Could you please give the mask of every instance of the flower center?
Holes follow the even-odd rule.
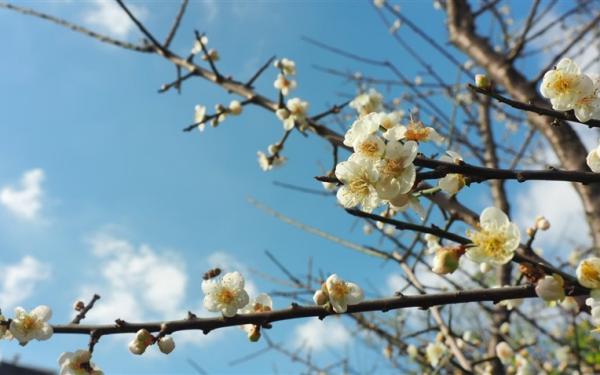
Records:
[[[583,261],[581,265],[581,271],[584,278],[588,279],[592,279],[598,281],[600,281],[600,273],[597,268],[587,262]]]
[[[560,95],[567,93],[572,88],[574,79],[569,75],[565,74],[561,72],[557,72],[557,78],[550,84],[550,88],[555,91]]]
[[[347,295],[350,291],[348,287],[345,282],[336,282],[331,286],[329,294],[330,293],[335,299],[341,298]]]
[[[474,233],[472,240],[474,244],[483,249],[485,253],[489,256],[496,256],[501,255],[504,251],[504,246],[507,239],[505,234],[501,232],[495,231],[482,230],[482,231]]]
[[[29,315],[26,315],[22,320],[22,324],[25,330],[29,330],[33,329],[36,325],[37,323],[37,319]]]
[[[222,288],[219,292],[217,298],[217,299],[220,303],[228,305],[232,303],[235,298],[235,294],[229,289],[225,288]]]
[[[421,141],[427,139],[429,135],[430,130],[426,128],[423,124],[419,122],[420,123],[410,123],[407,128],[405,135],[406,139],[416,141]]]
[[[359,176],[358,176],[349,183],[349,189],[353,194],[361,196],[367,196],[370,191],[369,187],[370,183],[366,172],[364,172]]]
[[[384,167],[383,165],[382,173],[387,175],[398,176],[403,170],[403,161],[398,159],[387,159],[385,162]]]
[[[376,142],[371,140],[369,140],[362,142],[359,146],[359,152],[363,154],[369,156],[375,156],[378,150],[379,150],[378,146]]]

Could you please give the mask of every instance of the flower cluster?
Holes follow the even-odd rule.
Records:
[[[593,78],[582,72],[575,62],[567,58],[563,58],[554,69],[545,73],[541,87],[541,92],[544,97],[550,99],[553,109],[559,111],[564,111],[573,110],[575,115],[579,121],[586,122],[592,119],[600,119],[600,80],[595,77]]]
[[[468,248],[466,254],[470,259],[478,263],[486,263],[492,265],[502,265],[507,263],[512,259],[520,241],[520,231],[516,224],[512,223],[503,211],[495,207],[488,207],[482,211],[480,218],[479,229],[474,231],[467,231],[467,235],[474,245]]]
[[[308,102],[304,101],[299,98],[292,98],[287,101],[285,108],[281,108],[276,111],[276,115],[283,123],[283,127],[285,131],[290,131],[295,127],[293,126],[298,126],[300,130],[304,131],[308,125],[307,116],[308,105],[309,106]]]
[[[41,341],[49,339],[53,333],[53,328],[47,323],[52,315],[51,309],[47,306],[41,305],[28,312],[20,306],[15,309],[15,316],[11,321],[9,326],[10,334],[18,341],[20,345],[24,346],[30,341],[35,339]]]
[[[413,203],[410,192],[416,180],[416,170],[413,162],[418,154],[418,142],[442,139],[433,128],[426,127],[419,121],[412,121],[406,126],[400,124],[402,117],[398,112],[387,113],[372,111],[381,109],[381,95],[373,90],[359,96],[350,104],[361,114],[345,134],[344,145],[352,148],[354,152],[347,160],[338,164],[335,170],[335,175],[343,184],[337,192],[338,202],[347,208],[360,206],[362,210],[370,212],[380,205],[388,203],[394,208],[403,209]]]
[[[66,352],[62,353],[58,360],[60,368],[60,375],[103,375],[103,373],[91,360],[91,353],[87,350],[78,350],[75,352]]]
[[[364,297],[362,289],[356,284],[342,280],[337,274],[331,274],[322,285],[320,289],[316,291],[313,297],[314,302],[318,305],[324,305],[329,304],[335,313],[343,313],[347,311],[348,305],[353,305],[362,301]]]
[[[130,352],[136,355],[140,355],[144,353],[149,346],[156,343],[159,349],[162,353],[167,354],[171,353],[175,347],[175,343],[172,337],[167,335],[163,335],[159,334],[158,337],[153,336],[147,329],[140,329],[129,344],[129,348]]]
[[[296,81],[290,78],[290,76],[295,75],[296,71],[295,62],[286,58],[282,58],[284,59],[274,61],[274,66],[281,71],[274,82],[274,87],[282,93],[280,95],[287,96],[291,90],[295,89],[297,85]]]

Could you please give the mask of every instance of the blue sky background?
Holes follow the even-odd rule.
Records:
[[[335,272],[364,286],[370,296],[391,293],[390,281],[399,269],[303,232],[278,221],[246,202],[250,196],[300,221],[348,239],[377,244],[377,239],[365,239],[358,227],[351,229],[355,220],[342,212],[333,198],[298,193],[273,186],[274,180],[320,189],[312,177],[322,173],[321,165],[330,166],[328,144],[313,136],[306,139],[294,133],[285,150],[289,165],[265,174],[258,167],[255,154],[280,138],[283,127],[273,115],[258,108],[245,108],[243,115],[202,132],[182,133],[181,129],[193,121],[193,105],[227,103],[232,99],[222,90],[198,79],[185,82],[182,95],[157,93],[158,88],[175,77],[175,68],[158,57],[119,49],[39,20],[0,10],[0,35],[4,36],[0,65],[0,188],[19,190],[23,174],[37,168],[43,171],[39,209],[30,219],[0,205],[0,307],[10,316],[15,306],[51,305],[54,324],[70,320],[72,303],[80,297],[87,301],[95,291],[103,296],[89,320],[109,322],[130,313],[131,320],[181,318],[187,309],[202,314],[201,274],[214,265],[244,270],[257,291],[281,289],[248,270],[282,276],[264,254],[267,249],[300,275],[306,271],[308,258],[325,274]],[[220,50],[219,70],[243,81],[273,54],[297,61],[299,87],[293,94],[309,101],[311,115],[345,99],[340,94],[355,94],[353,85],[311,68],[315,64],[382,76],[387,73],[331,54],[300,40],[305,35],[372,58],[394,61],[409,78],[422,73],[419,67],[395,44],[373,7],[366,1],[209,1],[192,3],[172,48],[183,55],[192,47],[194,27],[209,34],[209,45]],[[179,346],[169,357],[152,347],[140,358],[127,351],[129,337],[101,339],[93,358],[108,373],[195,373],[186,360],[191,357],[208,373],[299,372],[302,367],[273,352],[235,367],[227,363],[265,346],[248,343],[243,332],[236,327],[205,337],[200,332],[174,339]],[[328,347],[314,347],[315,359],[323,365],[349,353],[357,370],[367,371],[380,354],[351,341],[352,322],[328,319],[325,324]],[[5,360],[19,354],[23,362],[54,369],[59,353],[84,348],[87,337],[56,335],[48,342],[33,342],[22,349],[13,342],[0,341],[0,353]],[[89,15],[111,11],[99,2],[51,2],[19,1],[20,5],[32,7],[109,34],[116,30],[89,22]],[[445,45],[444,14],[433,9],[430,1],[401,2],[402,12]],[[178,8],[173,1],[131,2],[155,35],[163,39]],[[290,349],[297,346],[300,326],[306,333],[322,327],[310,321],[276,323],[270,335]],[[490,201],[485,190],[478,187],[460,198],[477,212]],[[276,97],[272,84],[278,72],[271,67],[257,83],[257,91]],[[453,78],[457,73],[428,48],[421,52],[443,74]],[[543,205],[529,200],[530,209],[515,214],[532,219]],[[118,36],[135,42],[141,37],[137,30],[125,27]],[[529,187],[522,194],[511,185],[510,193],[519,199],[531,199]],[[391,98],[403,93],[398,87],[384,94]],[[291,300],[278,298],[275,306],[287,306]],[[423,42],[408,34],[417,49]],[[571,192],[568,184],[557,196]],[[517,16],[523,9],[515,2]],[[524,66],[535,71],[536,65]]]

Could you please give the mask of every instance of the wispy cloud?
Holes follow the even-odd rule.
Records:
[[[0,264],[0,307],[7,309],[14,307],[26,300],[32,295],[38,283],[50,277],[50,266],[30,256],[25,256],[20,262],[10,265],[4,265]]]
[[[320,320],[312,317],[310,320],[296,327],[294,334],[293,345],[316,351],[331,347],[340,348],[351,342],[351,334],[349,330],[339,319],[333,318],[328,318],[324,320]]]
[[[44,179],[44,173],[42,169],[34,169],[24,173],[21,179],[21,187],[17,188],[10,186],[3,187],[0,193],[0,203],[16,216],[22,219],[31,220],[35,219],[38,215],[42,207],[41,199],[43,194],[41,184]]]
[[[94,0],[91,4],[89,9],[83,13],[83,22],[104,32],[116,37],[124,38],[128,36],[135,26],[124,11],[114,1],[102,0]],[[148,16],[148,9],[139,5],[127,5],[131,11],[138,19],[143,20]]]

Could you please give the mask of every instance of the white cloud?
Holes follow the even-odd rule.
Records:
[[[185,310],[183,306],[187,283],[187,278],[184,262],[174,253],[164,252],[160,253],[146,245],[141,245],[137,248],[128,241],[107,235],[101,234],[91,239],[92,251],[98,264],[96,269],[99,270],[98,283],[93,285],[87,285],[82,288],[82,296],[84,300],[94,293],[98,293],[102,298],[89,314],[89,320],[99,322],[110,322],[117,318],[136,321],[147,319],[174,319],[183,317]]]
[[[38,283],[50,277],[50,266],[30,256],[25,256],[20,262],[10,265],[0,265],[0,307],[5,310],[12,308],[24,301],[32,295]]]
[[[316,318],[310,318],[307,322],[297,326],[294,332],[293,344],[297,347],[301,347],[317,351],[325,348],[332,347],[340,348],[351,342],[351,334],[347,327],[337,318],[329,317],[322,321]]]
[[[36,218],[42,207],[41,198],[43,194],[41,184],[44,178],[44,173],[42,169],[33,169],[24,173],[21,179],[21,188],[17,189],[11,186],[4,187],[0,192],[0,203],[3,205],[15,215],[20,218],[28,220],[32,220]]]
[[[116,2],[109,0],[94,0],[91,5],[91,8],[83,14],[83,19],[84,23],[97,28],[101,31],[112,35],[116,37],[127,37],[131,31],[136,27],[126,13],[120,7]],[[147,17],[148,12],[145,7],[137,5],[128,5],[129,9],[140,21]]]

